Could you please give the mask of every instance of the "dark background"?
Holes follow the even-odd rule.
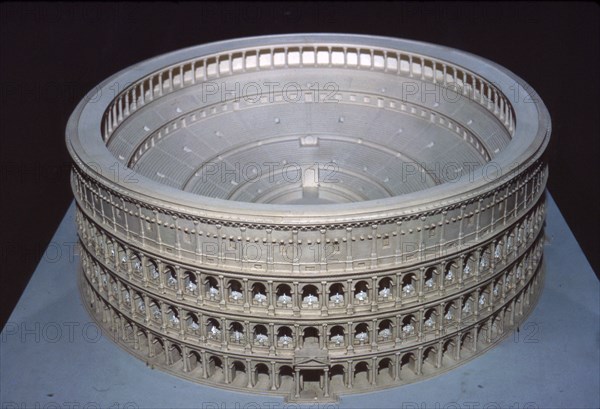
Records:
[[[593,3],[490,3],[474,2],[378,3],[372,2],[222,3],[85,3],[1,3],[0,8],[0,90],[1,94],[0,173],[1,224],[0,255],[0,283],[3,326],[40,259],[53,260],[60,248],[66,256],[66,243],[52,243],[53,253],[44,252],[72,199],[68,178],[69,160],[64,141],[64,130],[68,117],[80,99],[97,84],[115,72],[142,60],[180,48],[235,37],[300,32],[338,32],[383,35],[432,42],[468,51],[497,62],[520,76],[536,89],[549,109],[553,122],[553,133],[549,149],[550,165],[549,189],[596,272],[600,271],[598,236],[599,219],[598,193],[600,91],[599,40],[599,7]]]

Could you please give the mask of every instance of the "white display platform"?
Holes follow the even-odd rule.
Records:
[[[76,277],[78,257],[72,253],[77,241],[72,204],[0,336],[0,404],[2,409],[43,408],[87,408],[147,408],[260,409],[299,408],[298,404],[285,402],[279,397],[231,392],[190,382],[148,367],[112,342],[109,334],[101,334],[99,328],[87,314],[79,296]],[[313,409],[356,408],[452,409],[533,408],[600,408],[600,284],[549,194],[548,203],[545,252],[546,276],[543,292],[537,306],[523,325],[490,351],[451,371],[427,380],[378,392],[343,396],[338,403],[302,405]]]

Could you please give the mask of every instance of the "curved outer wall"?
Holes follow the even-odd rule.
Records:
[[[341,394],[391,387],[443,372],[486,350],[519,324],[533,307],[541,289],[545,186],[548,172],[543,154],[550,134],[550,120],[543,103],[527,104],[501,95],[483,104],[498,117],[512,134],[510,143],[493,161],[502,172],[490,178],[485,165],[460,180],[402,196],[343,205],[309,206],[259,205],[200,197],[158,184],[120,165],[107,149],[105,140],[149,100],[150,91],[134,81],[156,74],[157,91],[192,87],[210,78],[196,78],[193,60],[231,50],[258,48],[276,49],[283,45],[318,48],[340,45],[380,50],[401,60],[403,51],[434,59],[433,72],[447,69],[442,62],[476,73],[481,82],[464,77],[465,95],[473,100],[485,100],[477,85],[485,80],[507,90],[511,80],[530,90],[522,80],[493,63],[468,54],[428,44],[377,37],[334,35],[299,35],[243,39],[190,48],[143,62],[108,79],[79,104],[67,127],[67,144],[74,161],[72,185],[77,205],[77,226],[82,248],[81,293],[90,312],[125,350],[167,371],[201,383],[254,392],[283,395],[293,400],[330,400]],[[110,85],[132,83],[115,97]],[[411,75],[412,65],[391,75]],[[156,70],[171,66],[170,76]],[[422,81],[440,81],[421,75]],[[492,87],[482,93],[491,95]]]

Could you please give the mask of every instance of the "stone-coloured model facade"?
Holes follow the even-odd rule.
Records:
[[[77,225],[82,248],[81,293],[90,312],[125,350],[159,368],[196,382],[245,391],[282,395],[292,400],[334,400],[341,394],[374,390],[407,383],[448,370],[488,349],[520,323],[535,305],[543,280],[544,195],[548,171],[543,153],[550,134],[550,120],[542,103],[529,107],[507,98],[497,81],[522,81],[494,66],[489,79],[463,67],[479,63],[487,73],[491,63],[443,54],[449,49],[399,40],[357,36],[299,35],[261,38],[238,40],[184,50],[142,65],[133,81],[108,99],[96,101],[86,120],[90,100],[81,103],[67,128],[68,145],[74,160],[72,184],[77,206]],[[332,187],[306,182],[307,167],[301,162],[303,178],[257,194],[252,183],[235,184],[215,172],[194,182],[207,159],[230,157],[243,164],[243,152],[260,159],[261,141],[270,140],[274,157],[285,163],[288,142],[316,157],[331,143],[339,150],[346,144],[367,159],[392,154],[403,166],[388,165],[387,182],[370,162],[361,177],[353,160],[338,161],[341,184]],[[312,102],[310,119],[322,123],[314,93],[299,77],[307,69],[307,75],[346,72],[350,77],[339,79],[335,106],[321,109],[336,124],[306,131],[281,106],[291,104],[274,91],[273,99],[224,96],[191,99],[192,92],[220,79],[250,81],[256,74],[276,76],[293,68],[300,90],[296,112]],[[428,146],[420,147],[424,159],[411,162],[402,156],[412,148],[382,142],[385,131],[359,136],[340,130],[363,111],[402,118],[405,136],[394,133],[396,139],[413,143],[423,136],[414,131],[432,124],[439,127]],[[241,110],[264,109],[272,120],[259,128],[269,139],[249,131],[258,126],[246,123],[249,137],[228,125]],[[432,161],[447,167],[450,163],[473,163],[453,180],[430,170]],[[302,197],[316,197],[334,203],[362,202],[358,209],[328,211],[334,205],[302,204]],[[217,146],[221,137],[238,142],[211,155],[194,145],[201,137]],[[385,78],[376,95],[347,79],[371,76]],[[426,83],[447,91],[447,98],[420,101]],[[392,90],[395,83],[417,84],[418,93],[396,97]],[[184,173],[190,162],[164,152],[197,153],[199,162]],[[277,130],[287,122],[301,129],[292,138]],[[407,165],[425,164],[416,176]],[[433,143],[449,145],[436,153]],[[323,177],[323,166],[315,171],[318,179]],[[98,87],[106,90],[114,77]],[[413,180],[402,179],[410,169]],[[299,201],[291,207],[277,207]]]

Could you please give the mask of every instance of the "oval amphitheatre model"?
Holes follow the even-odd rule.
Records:
[[[73,159],[72,185],[77,205],[77,227],[83,250],[80,288],[89,312],[128,352],[167,372],[204,384],[244,391],[280,395],[292,400],[335,400],[341,394],[369,391],[404,384],[446,371],[487,350],[529,314],[541,290],[545,186],[548,172],[544,154],[550,135],[550,115],[526,82],[492,62],[464,52],[425,43],[362,35],[300,34],[239,39],[197,46],[150,59],[124,70],[101,83],[76,109],[67,125],[67,144]]]

